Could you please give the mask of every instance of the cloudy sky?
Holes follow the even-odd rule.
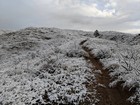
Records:
[[[95,29],[102,30],[107,30],[120,31],[134,33],[140,33],[140,0],[0,0],[0,29],[14,29],[14,30],[32,26],[39,27],[55,27],[59,28],[72,29],[89,30],[94,31]]]

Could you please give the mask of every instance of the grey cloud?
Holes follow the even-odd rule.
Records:
[[[113,30],[120,31],[133,30],[137,29],[140,33],[140,25],[134,25],[132,24],[140,20],[140,13],[137,11],[140,10],[139,1],[140,0],[134,0],[133,2],[129,0],[103,0],[99,2],[98,0],[46,0],[0,0],[0,28],[7,29],[18,29],[27,27],[32,26],[56,27],[61,28],[80,29],[87,30],[93,30],[97,29],[102,30]],[[116,13],[109,17],[109,16],[98,17],[95,13],[99,11],[100,12],[104,12],[102,11],[106,9],[115,9]],[[94,9],[91,5],[92,3],[97,4],[97,9],[94,13],[94,10],[91,10],[91,16],[87,15],[88,9]],[[117,4],[115,7],[111,7],[105,8],[106,3],[108,3],[108,1],[112,1],[116,3]],[[83,11],[82,5],[86,7],[83,9],[87,11]],[[85,9],[89,5],[90,8]]]

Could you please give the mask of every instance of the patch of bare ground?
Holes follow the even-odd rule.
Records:
[[[133,104],[126,100],[132,95],[132,92],[128,91],[128,89],[124,89],[120,86],[122,85],[115,86],[117,87],[111,88],[109,86],[110,81],[111,83],[111,79],[109,75],[109,70],[105,69],[104,69],[103,65],[98,58],[95,57],[94,54],[91,53],[90,49],[87,49],[89,48],[83,46],[83,44],[87,41],[85,40],[80,43],[80,44],[85,52],[86,54],[85,58],[89,64],[90,63],[91,63],[93,67],[93,71],[91,71],[95,74],[96,78],[96,82],[98,83],[94,84],[93,84],[89,86],[87,84],[87,89],[92,90],[90,89],[95,88],[97,90],[97,94],[96,96],[100,101],[95,105],[136,105],[134,104]],[[101,72],[102,73],[97,73],[97,70],[100,70]]]

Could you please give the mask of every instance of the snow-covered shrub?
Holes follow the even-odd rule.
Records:
[[[106,50],[102,50],[98,51],[98,53],[96,55],[97,58],[100,59],[110,58],[111,56],[110,52]]]
[[[53,66],[55,65],[49,64],[44,64],[40,70],[43,71],[47,72],[51,74],[55,72],[55,70]]]
[[[72,41],[71,41],[67,43],[66,44],[59,47],[62,51],[61,53],[65,54],[66,56],[71,58],[76,57],[78,58],[83,56],[84,53],[80,45],[79,44],[81,40],[74,40]]]
[[[38,46],[39,45],[35,42],[27,41],[22,41],[24,42],[20,42],[13,44],[8,44],[10,45],[6,44],[8,45],[4,45],[3,44],[2,49],[4,49],[8,51],[15,51],[19,52],[20,51],[31,50]]]
[[[140,53],[139,46],[137,49],[137,46],[133,46],[125,47],[126,48],[118,46],[119,47],[118,52],[117,52],[119,56],[118,55],[118,59],[120,67],[114,70],[112,70],[113,72],[111,74],[112,77],[115,77],[115,80],[109,85],[112,86],[113,86],[120,82],[124,83],[123,84],[123,87],[127,87],[131,90],[135,90],[134,95],[129,98],[130,101],[132,102],[136,102],[136,99],[140,104],[140,97],[139,99],[140,95],[139,93],[140,87]]]
[[[80,51],[80,54],[78,50],[72,50],[66,53],[67,58],[68,57],[82,57],[83,55]]]
[[[131,72],[132,71],[136,73],[136,75],[140,75],[140,50],[139,49],[129,48],[131,49],[127,49],[125,53],[119,55],[121,55],[120,61],[121,67],[125,69],[126,71]]]
[[[69,51],[65,54],[69,57],[82,57],[83,55],[83,51],[82,53],[81,48],[78,43],[72,43],[74,44],[70,46],[69,49]]]
[[[119,68],[120,67],[119,64],[117,64],[113,63],[115,64],[111,64],[106,68],[110,71],[113,71]]]

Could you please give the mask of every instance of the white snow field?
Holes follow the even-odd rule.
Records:
[[[99,58],[104,65],[104,67],[109,68],[110,72],[110,77],[115,78],[109,86],[114,87],[117,83],[122,82],[123,87],[128,87],[131,91],[131,89],[135,89],[135,94],[128,99],[132,102],[136,100],[139,104],[140,100],[140,39],[138,39],[139,35],[132,35],[128,34],[113,32],[101,32],[101,37],[95,37],[93,32],[89,32],[70,30],[65,30],[54,28],[27,28],[18,31],[2,34],[0,36],[0,105],[38,105],[53,104],[71,104],[78,105],[86,100],[92,101],[92,105],[98,101],[98,100],[95,96],[92,100],[87,97],[91,94],[96,96],[96,90],[89,92],[85,84],[92,82],[96,82],[94,74],[90,73],[92,72],[90,66],[83,57],[84,51],[79,44],[82,40],[88,40],[82,45],[90,48],[95,55]],[[116,38],[112,38],[111,33],[114,37]]]

